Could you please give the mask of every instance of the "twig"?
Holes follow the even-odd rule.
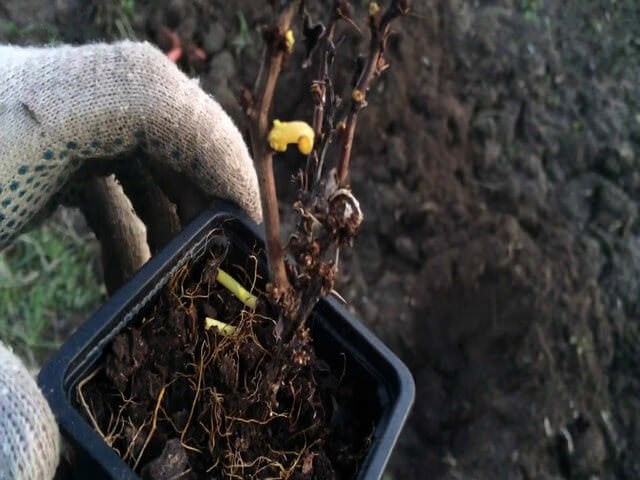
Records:
[[[349,167],[353,142],[355,135],[356,126],[359,112],[367,105],[366,98],[373,79],[389,67],[384,57],[384,53],[390,32],[390,26],[393,20],[408,13],[410,0],[393,0],[383,16],[379,11],[371,10],[369,19],[371,35],[369,53],[365,66],[352,93],[351,106],[342,136],[342,147],[337,169],[338,186],[346,186],[348,182]]]
[[[112,293],[129,279],[149,258],[150,254],[145,227],[133,211],[131,203],[114,176],[102,177],[97,176],[86,179],[78,190],[80,201],[79,206],[88,224],[96,236],[100,240],[102,261],[104,268],[104,277],[108,293]]]
[[[116,178],[120,182],[125,193],[133,205],[135,212],[145,225],[147,241],[152,254],[156,253],[181,231],[181,222],[175,205],[170,200],[156,181],[150,170],[146,167],[141,159],[135,157],[119,163],[116,173]]]
[[[322,139],[324,134],[323,129],[325,113],[325,107],[327,103],[327,87],[330,81],[330,75],[329,68],[331,61],[331,55],[337,22],[342,17],[338,11],[343,0],[334,0],[332,7],[330,19],[322,38],[325,46],[319,68],[317,80],[312,83],[311,90],[314,102],[313,127],[317,141],[317,145],[323,145]],[[305,175],[304,177],[303,190],[312,190],[314,185],[321,174],[321,170],[318,147],[310,153],[307,159]],[[320,151],[320,155],[324,154]]]
[[[287,52],[285,36],[290,27],[296,8],[297,1],[289,1],[278,17],[275,26],[265,31],[265,39],[267,43],[259,75],[254,91],[253,98],[257,100],[256,105],[249,107],[247,113],[250,120],[250,135],[259,183],[265,224],[267,257],[274,287],[278,293],[282,294],[291,289],[284,262],[284,254],[280,236],[280,222],[276,189],[273,171],[273,153],[267,144],[267,137],[269,125],[268,120],[277,81]]]
[[[329,79],[330,47],[333,43],[337,21],[341,18],[337,11],[340,0],[334,0],[331,16],[324,35],[324,41],[327,47],[324,49],[322,61],[319,68],[318,80],[312,84],[312,92],[314,96],[314,105],[313,126],[316,137],[321,137],[324,117],[324,110],[326,102],[326,89]]]

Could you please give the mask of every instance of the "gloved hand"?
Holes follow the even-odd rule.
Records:
[[[26,48],[0,46],[0,248],[6,246],[64,185],[69,176],[89,159],[114,158],[139,146],[155,161],[186,176],[206,194],[233,200],[256,220],[262,220],[257,180],[253,164],[241,134],[219,104],[183,74],[157,49],[146,43],[121,42],[113,45],[98,44],[80,47]],[[59,434],[51,412],[35,383],[13,354],[0,344],[0,479],[50,480],[55,473],[59,454]]]

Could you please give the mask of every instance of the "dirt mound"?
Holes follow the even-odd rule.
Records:
[[[356,251],[347,258],[341,290],[371,327],[404,358],[414,372],[418,387],[416,408],[391,465],[392,478],[516,478],[619,479],[640,477],[639,386],[640,331],[638,327],[640,250],[638,217],[640,108],[636,93],[640,54],[638,10],[634,1],[574,0],[563,2],[515,0],[471,1],[416,0],[413,14],[391,44],[391,67],[371,96],[371,104],[358,128],[353,183],[367,217]],[[254,79],[260,42],[252,27],[262,19],[253,2],[190,2],[174,0],[159,8],[156,2],[138,0],[128,22],[139,37],[159,42],[162,27],[175,28],[184,40],[202,46],[208,58],[192,69],[241,124],[244,120],[235,97],[240,87]],[[277,117],[309,117],[308,82],[286,72],[277,96]],[[118,15],[103,8],[86,13],[103,30],[117,36]],[[296,159],[278,162],[283,193],[293,193],[288,184]],[[65,27],[65,13],[59,9],[57,23],[63,36],[79,30]],[[350,33],[342,48],[357,48],[361,39]]]

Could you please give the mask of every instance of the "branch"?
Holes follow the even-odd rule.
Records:
[[[296,261],[291,267],[292,273],[291,278],[295,288],[300,294],[300,299],[292,327],[304,328],[306,319],[318,300],[332,290],[335,282],[341,249],[352,244],[363,220],[363,215],[358,201],[347,186],[349,163],[358,114],[366,105],[366,95],[371,86],[373,79],[388,67],[383,55],[390,32],[390,24],[396,18],[408,12],[408,0],[393,0],[384,15],[374,1],[370,3],[369,18],[371,38],[368,56],[364,62],[359,62],[353,85],[352,99],[347,120],[342,127],[333,128],[338,103],[333,95],[333,88],[331,67],[336,51],[333,41],[337,21],[342,20],[351,25],[356,25],[351,16],[351,4],[345,0],[334,0],[328,25],[321,39],[323,51],[318,76],[311,86],[314,103],[314,129],[318,139],[315,149],[307,160],[306,171],[302,174],[298,200],[293,206],[299,216],[295,232],[289,240],[288,250]],[[324,175],[322,165],[327,146],[336,135],[340,135],[341,145],[338,162],[338,168]]]
[[[284,262],[284,255],[280,237],[280,222],[275,181],[273,171],[273,151],[268,147],[267,140],[269,124],[268,120],[276,85],[287,50],[285,36],[290,27],[296,8],[297,1],[290,1],[279,15],[275,25],[265,31],[264,36],[267,44],[252,99],[257,99],[256,103],[248,107],[247,112],[250,122],[250,135],[259,183],[265,224],[267,257],[274,287],[277,296],[291,290]]]
[[[341,0],[334,0],[331,17],[324,35],[324,41],[326,45],[323,54],[322,61],[319,68],[318,80],[312,83],[312,90],[315,105],[313,119],[313,126],[315,134],[318,139],[322,133],[323,122],[324,118],[324,109],[326,101],[326,89],[329,79],[330,47],[333,43],[337,22],[340,17],[337,12],[338,5]]]
[[[376,3],[371,2],[369,20],[371,35],[369,54],[364,68],[352,93],[351,106],[342,136],[342,147],[337,169],[338,185],[345,187],[348,183],[348,177],[351,154],[358,116],[359,112],[367,105],[366,98],[373,79],[389,67],[384,57],[384,53],[390,32],[390,26],[393,20],[408,13],[410,0],[393,0],[386,12],[382,15]]]
[[[330,74],[329,70],[333,48],[333,41],[338,20],[341,18],[340,9],[344,0],[334,0],[331,10],[331,15],[327,26],[322,38],[324,45],[323,53],[318,72],[318,76],[311,86],[311,91],[314,102],[313,127],[316,139],[316,145],[323,145],[322,141],[324,134],[323,130],[325,115],[325,108],[327,101],[327,87],[330,81]],[[303,190],[310,191],[318,178],[321,174],[321,167],[319,164],[318,147],[308,155],[305,173],[303,180]]]
[[[144,166],[150,162],[143,162],[136,158],[132,158],[125,161],[119,162],[116,169],[116,177],[122,186],[124,192],[133,205],[134,211],[147,228],[147,240],[152,255],[154,255],[181,231],[181,222],[174,203],[172,203],[149,170]]]
[[[82,211],[88,224],[100,242],[105,282],[110,295],[132,276],[150,257],[150,252],[147,244],[146,233],[144,226],[134,212],[130,202],[113,176],[106,177],[93,177],[84,182],[79,193],[81,200],[78,205]]]

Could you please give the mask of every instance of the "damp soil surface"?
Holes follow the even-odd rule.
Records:
[[[287,343],[276,340],[276,316],[266,302],[259,301],[256,310],[249,309],[215,280],[220,263],[245,285],[259,285],[254,255],[241,266],[226,261],[225,237],[221,237],[217,246],[173,275],[156,300],[108,346],[96,370],[76,387],[76,406],[106,441],[142,478],[155,480],[184,479],[278,478],[328,480],[346,480],[355,478],[373,432],[375,419],[358,394],[362,390],[344,380],[345,373],[316,356],[310,331],[304,330]],[[233,327],[233,331],[205,327],[207,318],[219,320]]]
[[[361,114],[354,147],[352,182],[366,217],[354,250],[343,258],[340,291],[362,318],[409,366],[416,380],[416,404],[391,461],[388,476],[393,479],[634,480],[640,478],[640,143],[640,11],[636,0],[413,0],[413,13],[397,28],[388,52],[390,67],[368,97],[369,108]],[[238,100],[241,88],[255,81],[261,44],[258,28],[268,16],[255,0],[226,1],[137,0],[130,16],[119,1],[33,0],[0,2],[0,32],[0,40],[33,44],[46,40],[40,25],[54,26],[56,40],[79,42],[121,38],[118,26],[128,22],[136,37],[160,44],[165,26],[205,51],[205,62],[179,65],[217,98],[243,130],[247,128]],[[310,72],[301,77],[296,57],[288,63],[275,96],[274,119],[311,119]],[[294,190],[290,177],[302,163],[295,155],[276,163],[283,215],[290,211]],[[363,52],[368,38],[354,32],[340,44],[344,52]],[[361,13],[369,2],[357,1]]]

